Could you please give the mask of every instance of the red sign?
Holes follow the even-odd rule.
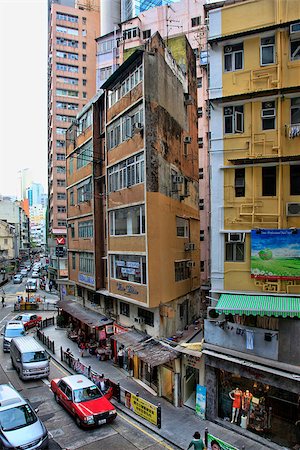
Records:
[[[65,245],[65,237],[60,237],[56,238],[56,244],[59,245]]]

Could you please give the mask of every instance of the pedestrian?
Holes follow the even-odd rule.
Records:
[[[69,366],[71,365],[71,363],[70,365],[71,359],[73,356],[72,351],[71,353],[70,348],[67,348],[66,353],[65,351],[66,359],[66,360]]]
[[[53,283],[51,279],[49,282],[49,289],[50,293],[51,293],[53,285]]]
[[[200,433],[197,431],[196,431],[193,436],[193,438],[188,447],[188,449],[194,446],[194,450],[204,450],[205,448],[205,446],[201,437]]]
[[[2,296],[2,301],[1,299],[2,305],[2,307],[5,307],[5,298],[6,297]]]
[[[120,368],[123,368],[124,358],[124,348],[125,347],[121,346],[118,351],[118,363]]]
[[[80,356],[83,357],[86,349],[87,347],[85,342],[81,342],[80,345]]]

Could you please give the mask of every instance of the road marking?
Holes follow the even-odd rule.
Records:
[[[51,362],[52,364],[64,374],[67,376],[71,375],[70,374],[70,373],[66,371],[59,365],[53,360],[53,359],[52,357]]]
[[[136,428],[143,433],[156,442],[162,446],[169,450],[174,450],[174,448],[163,442],[160,439],[156,438],[133,422],[125,417],[122,413],[121,415],[118,411],[118,416],[122,418],[125,421]],[[162,437],[161,439],[163,439]]]
[[[0,320],[0,324],[4,321],[5,321],[8,316],[10,316],[10,314],[8,314]]]

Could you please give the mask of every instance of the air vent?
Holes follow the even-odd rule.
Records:
[[[287,203],[286,206],[286,215],[289,216],[300,216],[300,203]]]

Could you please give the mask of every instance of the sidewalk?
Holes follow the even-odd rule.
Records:
[[[77,344],[68,339],[64,329],[58,329],[54,326],[42,330],[45,335],[55,342],[55,352],[54,359],[60,362],[60,345],[65,351],[68,347],[75,357],[80,359],[85,365],[90,366],[93,370],[118,383],[124,388],[134,393],[138,392],[141,397],[155,404],[161,403],[162,415],[162,423],[161,430],[133,413],[123,405],[114,402],[116,407],[142,424],[161,436],[179,449],[186,449],[195,431],[199,431],[203,437],[205,428],[208,428],[209,432],[215,436],[240,449],[244,446],[246,450],[264,450],[269,449],[282,450],[282,447],[273,443],[237,426],[236,427],[236,432],[226,428],[226,421],[223,426],[206,420],[201,420],[195,413],[195,411],[186,407],[175,407],[165,399],[153,395],[147,390],[132,378],[128,376],[126,372],[118,367],[111,361],[100,361],[94,356],[89,355],[81,358]]]

